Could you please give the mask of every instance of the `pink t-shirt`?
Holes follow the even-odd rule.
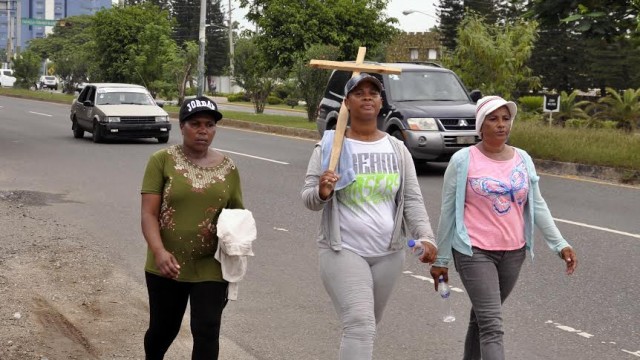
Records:
[[[529,188],[529,179],[525,163],[519,154],[514,151],[514,156],[511,160],[501,161],[493,160],[484,155],[477,147],[472,146],[470,150],[470,160],[467,180],[464,221],[471,241],[471,245],[486,250],[515,250],[521,248],[525,245],[523,212]]]

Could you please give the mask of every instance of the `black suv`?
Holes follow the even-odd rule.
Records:
[[[403,71],[400,75],[388,74],[372,74],[384,84],[383,99],[383,106],[378,117],[378,128],[403,141],[416,161],[447,162],[456,150],[478,143],[479,139],[475,131],[475,103],[483,95],[477,90],[468,92],[459,77],[452,71],[434,64],[386,63],[372,63],[379,65],[399,68]],[[352,72],[335,70],[332,74],[318,108],[316,121],[320,135],[326,130],[335,128],[341,103],[344,97],[344,87]]]

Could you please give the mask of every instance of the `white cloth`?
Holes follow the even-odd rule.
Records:
[[[238,288],[238,282],[243,279],[246,272],[247,264],[247,256],[254,256],[252,249],[252,243],[256,238],[257,233],[255,221],[250,211],[245,209],[223,209],[220,214],[217,224],[218,247],[214,257],[221,263],[223,279],[229,282],[228,300],[237,300]]]

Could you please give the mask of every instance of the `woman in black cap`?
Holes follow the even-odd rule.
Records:
[[[377,129],[377,117],[382,105],[382,84],[373,76],[363,73],[346,82],[344,102],[349,111],[350,125],[347,129],[337,172],[327,170],[334,131],[325,131],[322,141],[316,146],[310,160],[302,193],[302,197],[306,207],[315,211],[323,210],[318,242],[321,279],[342,322],[343,334],[340,349],[340,359],[371,360],[376,329],[393,289],[402,271],[405,254],[403,250],[408,236],[419,240],[424,252],[420,259],[424,262],[433,262],[437,251],[432,231],[418,182],[412,157],[402,142]]]
[[[144,339],[146,360],[162,359],[179,331],[188,301],[191,308],[191,329],[193,337],[192,359],[218,359],[219,337],[222,312],[227,302],[228,283],[222,279],[221,265],[214,257],[217,247],[216,221],[223,208],[243,208],[239,173],[234,163],[229,157],[210,147],[216,132],[216,124],[222,117],[214,101],[206,97],[199,97],[183,103],[179,115],[179,123],[183,138],[183,144],[170,146],[153,154],[148,161],[141,189],[142,196],[141,215],[142,231],[148,246],[145,274],[149,297],[150,323]]]

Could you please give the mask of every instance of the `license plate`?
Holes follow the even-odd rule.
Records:
[[[456,138],[456,143],[459,144],[474,144],[475,142],[475,136],[461,136]]]

